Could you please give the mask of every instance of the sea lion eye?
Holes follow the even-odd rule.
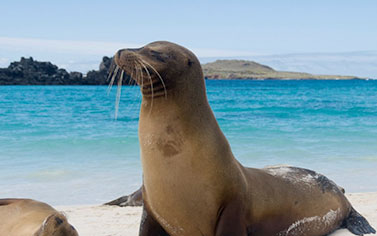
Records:
[[[188,60],[188,66],[191,66],[194,62],[189,59]]]
[[[154,58],[156,58],[158,61],[165,62],[164,54],[160,52],[153,50],[150,51],[150,52]]]

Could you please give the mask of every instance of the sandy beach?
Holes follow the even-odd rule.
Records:
[[[142,208],[140,207],[128,207],[120,208],[122,207],[104,206],[81,205],[79,206],[59,206],[55,208],[64,212],[68,217],[71,224],[75,226],[81,236],[134,236],[138,235],[138,230]],[[366,217],[373,227],[377,229],[377,192],[371,193],[351,193],[346,195],[353,205],[362,215]],[[335,232],[330,236],[348,236],[353,235],[348,230],[342,229]]]

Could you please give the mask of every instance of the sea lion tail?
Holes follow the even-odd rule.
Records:
[[[356,235],[370,234],[374,234],[377,232],[376,231],[368,222],[364,217],[359,214],[353,207],[349,215],[345,220],[344,223],[344,227],[346,228],[352,233]]]

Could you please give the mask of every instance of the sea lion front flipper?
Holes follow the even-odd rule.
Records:
[[[376,232],[376,230],[371,226],[370,225],[366,219],[362,216],[354,209],[352,207],[352,209],[349,215],[345,220],[344,223],[344,227],[346,228],[352,233],[356,235],[371,234],[375,234]]]
[[[139,232],[139,236],[149,236],[153,235],[154,236],[169,236],[169,235],[162,227],[153,217],[148,211],[144,205],[143,207],[143,212],[140,225]]]

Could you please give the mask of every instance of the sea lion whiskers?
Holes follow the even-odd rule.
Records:
[[[151,77],[150,73],[144,62],[144,60],[140,59],[139,63],[142,65],[148,76],[149,80],[151,84],[151,88],[152,98],[151,107],[149,113],[150,115],[153,106],[153,102],[154,96],[153,81]],[[164,88],[165,96],[166,98],[166,94],[167,95],[165,86],[162,80],[161,79]]]
[[[140,59],[139,61],[138,59],[138,63],[142,66],[143,66],[148,76],[150,82],[151,92],[152,97],[151,102],[151,106],[149,111],[149,115],[150,115],[153,108],[154,93],[153,82],[152,78],[151,77],[149,72],[145,66]],[[141,74],[143,74],[142,72],[142,68],[141,70]],[[143,78],[142,79],[143,81]]]
[[[141,89],[144,85],[144,84],[142,72],[141,66],[138,64],[134,66],[136,67],[138,73],[136,77],[135,83],[136,81],[136,84],[138,80],[139,81],[141,82]]]
[[[143,67],[144,69],[149,77],[150,77],[149,71],[147,72],[145,65],[139,60],[137,60],[137,62],[140,74],[139,80],[141,83],[141,88],[145,87],[144,86],[144,83],[143,78],[144,80],[143,73]]]
[[[117,78],[118,77],[117,86],[116,102],[115,109],[115,120],[116,120],[118,116],[121,93],[121,90],[122,84],[124,77],[124,73],[126,73],[127,74],[123,68],[119,66],[113,61],[112,60],[112,64],[110,66],[108,78],[108,80],[111,76],[111,79],[109,85],[107,89],[107,94],[109,94],[114,83]],[[135,64],[131,71],[131,75],[130,76],[131,80],[128,80],[128,85],[131,85],[131,83],[135,84],[137,80],[140,80],[143,84],[143,78],[141,66],[137,65],[142,63],[135,60]],[[133,78],[134,72],[135,70],[136,77],[135,79]],[[118,75],[120,70],[120,75],[119,77]],[[138,74],[138,70],[139,72],[139,77]]]
[[[128,80],[128,84],[129,86],[133,85],[131,84],[133,80],[132,77],[133,79],[134,69],[136,72],[136,70],[134,67],[133,69],[130,76],[131,79]]]
[[[137,78],[131,80],[132,85],[138,85],[140,86],[138,83],[139,80],[141,82],[141,87],[145,86],[144,85],[144,82],[142,78],[143,74],[142,76],[141,66],[137,65],[135,65],[135,75],[136,73],[135,77]]]
[[[112,58],[108,73],[107,81],[109,81],[112,76],[112,74],[114,71],[116,66],[117,66],[113,59]]]
[[[123,78],[124,74],[124,70],[121,70],[121,74],[119,80],[118,79],[117,92],[116,98],[115,115],[115,120],[117,119],[119,107],[121,92]]]
[[[167,99],[167,92],[166,87],[164,81],[161,76],[155,68],[150,64],[144,60],[140,58],[143,62],[145,64],[151,68],[156,74],[160,80],[162,84],[164,89],[165,99]]]
[[[151,76],[149,71],[145,65],[142,60],[137,61],[139,62],[139,63],[144,69],[147,74],[148,77],[152,84],[152,81]]]
[[[109,72],[109,76],[112,75],[110,83],[107,90],[107,91],[108,96],[110,92],[116,77],[117,77],[118,72],[120,68],[117,64],[114,69],[110,74]]]

